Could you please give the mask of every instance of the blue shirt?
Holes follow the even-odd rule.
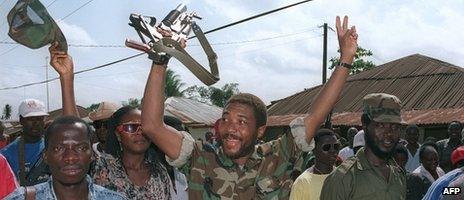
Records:
[[[449,172],[435,181],[430,187],[425,195],[422,200],[438,200],[443,198],[442,193],[444,189],[444,187],[446,187],[454,180],[458,177],[464,174],[463,168],[459,168]]]
[[[88,199],[91,200],[126,200],[121,194],[107,189],[99,185],[93,184],[92,179],[87,174],[86,178],[88,185],[89,196]],[[56,200],[57,198],[54,191],[52,182],[52,177],[50,177],[48,181],[40,184],[34,185],[36,192],[35,199],[46,200]],[[15,191],[5,198],[5,200],[25,200],[25,187],[18,187]]]
[[[1,149],[0,152],[7,160],[16,176],[19,180],[19,154],[20,138],[18,137],[12,142],[8,145]],[[35,143],[25,143],[25,168],[26,174],[28,173],[30,169],[36,162],[40,157],[41,153],[44,148],[44,139],[41,139],[41,140]]]

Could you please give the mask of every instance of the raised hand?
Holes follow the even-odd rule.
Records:
[[[346,15],[343,20],[343,24],[341,23],[340,18],[338,15],[336,18],[336,27],[338,38],[340,50],[341,54],[340,59],[341,62],[345,62],[349,64],[351,64],[353,60],[356,53],[357,45],[358,33],[357,35],[355,25],[348,29],[348,18]]]
[[[59,50],[59,46],[57,41],[50,46],[49,50],[51,58],[50,61],[51,66],[57,71],[60,76],[68,76],[73,75],[73,62],[71,56],[69,56],[66,52],[62,51]]]

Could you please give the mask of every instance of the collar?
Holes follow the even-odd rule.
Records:
[[[260,163],[263,159],[263,155],[260,153],[258,152],[262,152],[261,147],[258,145],[256,145],[254,151],[245,164],[244,169],[245,170],[251,169]],[[217,157],[220,164],[222,166],[226,168],[238,167],[238,165],[237,164],[233,162],[234,161],[224,154],[222,146],[220,146],[217,153]]]
[[[356,156],[358,161],[357,164],[357,168],[360,170],[368,170],[373,169],[373,166],[369,163],[365,154],[365,147],[363,147],[357,152]],[[387,162],[387,165],[391,166],[395,166],[396,165],[394,160],[393,159],[389,159]]]
[[[91,177],[88,175],[86,175],[85,179],[86,179],[88,186],[88,199],[90,200],[93,195],[94,191],[93,183]],[[53,183],[53,178],[51,175],[49,179],[47,182],[49,188],[50,188],[49,192],[51,193],[48,195],[53,197],[53,199],[59,199],[56,197],[56,193],[54,192]]]

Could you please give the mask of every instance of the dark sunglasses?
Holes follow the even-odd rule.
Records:
[[[107,128],[107,121],[103,121],[100,120],[96,121],[95,121],[91,124],[93,125],[95,129],[99,129],[103,127]]]
[[[142,123],[124,123],[126,124],[122,124],[117,127],[118,131],[123,132],[129,133],[132,134],[137,132],[142,129],[141,124]]]
[[[333,148],[335,151],[339,151],[341,147],[341,144],[337,143],[333,144],[325,144],[322,146],[322,150],[326,152],[327,152]]]

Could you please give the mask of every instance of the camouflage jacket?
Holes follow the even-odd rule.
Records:
[[[177,160],[168,162],[173,165],[180,168],[186,175],[189,181],[189,198],[194,199],[288,199],[293,181],[290,177],[297,159],[303,149],[306,151],[313,147],[313,142],[310,146],[305,139],[304,127],[302,128],[302,119],[299,119],[300,124],[293,125],[292,130],[292,134],[286,133],[276,140],[255,146],[255,151],[244,166],[239,166],[222,153],[222,149],[220,146],[216,151],[206,150],[201,142],[194,142],[187,133],[183,133],[184,137],[181,154]]]

